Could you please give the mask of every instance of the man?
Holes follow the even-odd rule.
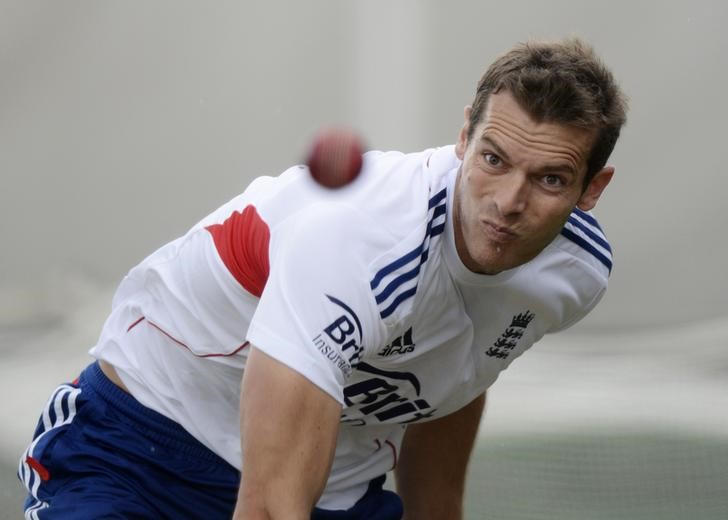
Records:
[[[91,354],[97,359],[74,384],[60,386],[51,398],[18,470],[28,489],[27,518],[173,518],[304,519],[401,518],[418,519],[461,518],[466,469],[485,402],[485,392],[503,369],[546,333],[564,329],[584,317],[603,296],[612,263],[609,245],[590,212],[615,172],[606,163],[625,120],[626,102],[610,73],[578,39],[561,42],[520,45],[497,60],[482,78],[455,145],[414,154],[368,152],[360,178],[334,193],[316,185],[304,167],[294,167],[275,178],[257,178],[246,191],[209,215],[182,237],[159,249],[130,271],[115,295],[112,311]],[[381,489],[385,473],[395,468],[397,494]]]

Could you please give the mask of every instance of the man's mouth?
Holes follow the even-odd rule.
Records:
[[[503,226],[491,221],[483,221],[486,232],[492,239],[498,242],[504,242],[511,241],[517,238],[518,234],[513,229],[506,226]]]

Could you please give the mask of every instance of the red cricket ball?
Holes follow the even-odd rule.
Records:
[[[339,128],[332,128],[320,132],[314,140],[307,164],[312,177],[320,184],[328,188],[338,188],[346,185],[354,180],[358,175],[361,169],[363,160],[362,155],[364,151],[362,141],[357,134],[350,130]]]

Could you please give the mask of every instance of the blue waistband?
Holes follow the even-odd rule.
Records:
[[[201,443],[180,425],[167,417],[143,405],[130,394],[120,388],[107,378],[96,361],[89,365],[80,375],[78,384],[83,393],[87,392],[98,395],[109,406],[124,416],[125,427],[132,427],[159,445],[167,447],[186,455],[205,460],[216,461],[229,466],[227,462]]]

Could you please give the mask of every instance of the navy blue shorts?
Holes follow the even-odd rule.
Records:
[[[176,423],[141,404],[106,378],[96,362],[83,371],[77,383],[60,385],[52,395],[38,423],[33,440],[20,461],[19,476],[29,491],[25,504],[26,517],[39,519],[146,518],[230,518],[234,507],[240,475],[238,471],[200,443]]]
[[[240,472],[203,445],[176,423],[141,404],[106,378],[96,362],[83,371],[77,382],[61,385],[55,390],[43,411],[31,443],[20,460],[18,475],[29,491],[24,506],[26,518],[31,519],[201,519],[210,520],[231,518],[234,509],[240,477]],[[382,489],[383,477],[371,482],[367,494],[349,511],[331,511],[315,510],[311,517],[316,520],[353,520],[357,519],[398,520],[402,514],[402,504],[396,494]]]

